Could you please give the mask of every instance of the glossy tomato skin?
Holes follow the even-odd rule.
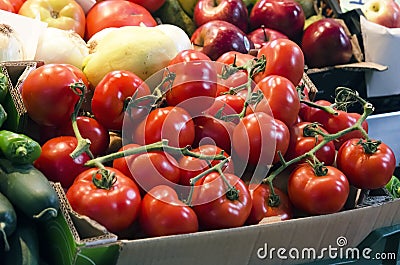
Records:
[[[138,185],[142,191],[147,192],[156,186],[161,185],[165,185],[173,187],[179,183],[180,177],[180,170],[177,162],[175,158],[168,154],[163,152],[150,152],[141,154],[132,159],[128,165],[129,168],[134,180]]]
[[[149,11],[142,6],[132,2],[126,1],[100,1],[95,4],[88,12],[86,15],[86,24],[85,39],[88,40],[96,33],[100,31],[105,28],[114,27],[118,28],[124,26],[139,26],[142,22],[145,26],[152,27],[157,25],[156,21]]]
[[[255,184],[250,184],[249,189],[252,200],[252,209],[250,214],[246,222],[247,225],[258,224],[263,218],[270,217],[279,217],[281,221],[291,219],[293,216],[293,207],[288,197],[288,195],[278,188],[274,187],[275,194],[279,196],[279,204],[276,206],[271,206],[269,203],[269,198],[271,193],[269,185],[265,184],[253,185]]]
[[[252,205],[252,201],[247,187],[243,181],[234,174],[224,174],[228,182],[239,191],[238,195],[238,199],[230,200],[227,196],[227,186],[217,171],[203,177],[196,183],[193,195],[193,209],[198,216],[200,227],[206,230],[238,227],[244,224],[250,213]]]
[[[284,77],[276,75],[269,75],[264,78],[258,82],[255,90],[261,90],[264,96],[264,100],[263,100],[255,107],[255,111],[263,111],[268,114],[272,114],[275,119],[278,119],[285,123],[288,127],[294,124],[297,119],[298,114],[300,109],[300,99],[297,92],[296,88],[290,80]]]
[[[73,210],[80,214],[85,215],[98,222],[112,232],[117,233],[129,228],[137,218],[140,210],[141,200],[140,194],[138,188],[134,182],[119,171],[113,168],[107,167],[105,168],[115,174],[116,182],[108,189],[98,188],[93,183],[93,174],[95,174],[96,178],[100,178],[97,168],[91,168],[81,173],[67,191],[66,196]]]
[[[294,42],[288,39],[276,39],[268,43],[259,49],[258,52],[257,57],[265,56],[266,60],[267,60],[266,65],[264,72],[258,74],[253,78],[257,84],[262,78],[263,78],[269,75],[277,75],[285,77],[291,81],[295,87],[300,83],[303,76],[305,63],[304,62],[304,55],[300,47]]]
[[[357,188],[364,189],[377,189],[385,186],[391,178],[394,172],[396,165],[396,160],[392,149],[384,143],[379,144],[376,152],[371,154],[366,153],[363,147],[359,142],[367,142],[358,138],[347,140],[340,148],[337,154],[337,166],[346,176],[351,184]]]
[[[171,65],[179,63],[189,62],[206,60],[207,61],[211,61],[211,59],[204,53],[203,52],[191,49],[187,49],[189,50],[185,50],[178,52],[178,53],[169,63],[169,65]]]
[[[77,116],[76,120],[79,131],[82,137],[90,140],[91,144],[90,145],[90,150],[94,156],[104,155],[109,146],[110,142],[110,138],[108,130],[95,119],[91,117],[85,116]],[[70,136],[75,136],[72,126],[72,123],[66,123],[65,125],[58,129],[59,135]]]
[[[327,166],[327,174],[323,176],[317,176],[310,165],[305,163],[300,165],[292,171],[288,181],[288,192],[289,198],[294,207],[305,213],[314,215],[334,213],[340,211],[343,207],[349,195],[349,183],[345,175],[341,171],[336,168],[331,166]]]
[[[8,0],[1,0],[0,3],[0,10],[2,10],[7,11],[12,13],[16,13],[16,11],[12,3]]]
[[[304,128],[313,124],[310,122],[301,122],[296,124],[295,124],[290,127],[290,140],[288,149],[285,156],[286,160],[290,160],[295,158],[309,151],[322,141],[323,137],[320,135],[312,136],[308,136],[304,135]],[[320,162],[324,162],[324,165],[331,165],[334,163],[336,154],[334,143],[331,141],[319,149],[315,154],[317,158]],[[328,132],[320,126],[318,129],[327,134]]]
[[[203,144],[213,144],[217,146],[226,152],[226,153],[231,154],[232,148],[231,144],[233,133],[235,126],[234,122],[229,122],[221,120],[209,115],[205,115],[203,116],[198,116],[192,119],[194,123],[195,129],[195,137],[193,142],[193,146],[196,147]]]
[[[136,155],[132,155],[115,159],[113,161],[112,167],[120,171],[125,175],[133,179],[134,179],[132,175],[131,171],[129,167],[130,163],[140,154],[134,154]],[[122,146],[118,151],[118,152],[126,150],[133,148],[137,148],[141,146],[140,145],[132,143]]]
[[[241,160],[246,161],[250,164],[255,165],[259,164],[264,166],[273,164],[279,161],[278,151],[280,151],[282,155],[285,155],[289,144],[290,137],[288,128],[282,121],[278,120],[263,112],[255,112],[245,116],[235,128],[233,132],[232,143],[233,148],[240,158]]]
[[[353,115],[348,115],[350,114],[344,111],[338,110],[336,115],[330,115],[330,116],[327,122],[322,124],[327,131],[332,134],[335,133],[352,126],[357,122],[357,118]],[[343,143],[347,140],[354,138],[363,138],[363,134],[358,130],[354,130],[338,138],[334,143],[337,150],[338,150]],[[366,123],[364,123],[364,126],[367,126]],[[366,128],[368,127],[363,127]]]
[[[252,59],[253,61],[256,57],[250,54],[238,52],[239,51],[229,51],[227,52],[226,52],[216,59],[216,62],[225,64],[229,65],[242,66]]]
[[[185,109],[187,111],[193,116],[199,115],[213,104],[217,93],[217,70],[213,62],[206,60],[196,61],[182,62],[184,63],[170,65],[168,69],[176,74],[172,87],[167,90],[165,94],[167,105],[172,106],[178,106]]]
[[[190,156],[183,156],[178,160],[180,171],[180,185],[190,186],[190,179],[195,177],[204,171],[211,167],[216,165],[222,161],[220,160],[216,160],[208,161]],[[192,150],[192,151],[196,153],[200,153],[204,155],[218,155],[222,153],[222,149],[215,145],[211,144],[205,144],[198,147]],[[231,159],[223,168],[223,173],[230,173],[234,174],[234,169],[233,160]],[[224,152],[224,156],[227,157],[229,156],[228,153]]]
[[[150,94],[150,90],[146,83],[144,83],[142,79],[132,72],[124,70],[115,70],[106,74],[96,87],[93,94],[91,106],[92,112],[97,120],[106,128],[110,130],[116,130],[121,131],[125,115],[125,108],[129,100],[137,93],[135,97],[139,98]]]
[[[190,114],[182,108],[168,106],[170,107],[158,108],[153,110],[149,114],[138,126],[136,130],[133,133],[133,142],[143,145],[157,142],[166,139],[169,141],[169,145],[176,147],[184,147],[188,145],[192,145],[195,135],[194,123]]]
[[[90,159],[87,154],[83,153],[75,159],[70,158],[70,154],[73,152],[77,145],[77,139],[72,136],[58,136],[60,137],[51,138],[42,145],[42,152],[38,159],[34,162],[34,166],[38,169],[51,181],[56,182],[60,182],[63,188],[68,189],[72,184],[75,178],[88,168],[83,165]]]
[[[188,206],[179,200],[177,193],[169,186],[160,185],[155,187],[148,192],[143,198],[139,219],[141,228],[149,236],[162,236],[180,234],[197,232],[199,228],[198,220],[195,212]]]
[[[21,86],[22,99],[30,117],[39,125],[52,126],[59,126],[69,122],[75,106],[79,99],[79,96],[69,87],[73,84],[81,81],[67,66],[60,64],[46,64],[30,72]]]

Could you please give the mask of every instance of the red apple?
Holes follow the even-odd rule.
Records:
[[[268,28],[266,28],[262,25],[260,28],[256,29],[251,32],[247,34],[248,38],[253,42],[256,49],[258,49],[269,42],[276,39],[282,39],[280,38],[288,39],[288,37],[282,33],[278,31]]]
[[[242,31],[247,32],[248,26],[248,11],[246,6],[242,0],[199,0],[195,6],[194,10],[193,19],[196,25],[199,26],[213,20],[221,20],[229,22],[239,27]]]
[[[105,28],[113,27],[132,26],[137,26],[141,25],[150,26],[156,26],[157,22],[149,11],[141,5],[130,2],[126,0],[115,0],[111,1],[107,1],[97,2],[88,12],[86,16],[86,32],[85,39],[87,40],[91,38],[94,34]]]
[[[390,28],[400,28],[400,5],[394,0],[369,0],[363,5],[362,10],[366,18],[370,21],[381,25]]]
[[[332,18],[324,18],[310,24],[304,32],[302,40],[302,49],[305,57],[306,65],[311,68],[318,68],[322,67],[348,63],[352,57],[352,45],[349,37],[346,33],[343,27],[339,22]]]
[[[129,0],[129,1],[140,5],[144,7],[149,11],[152,13],[153,13],[159,9],[164,4],[166,0]]]
[[[258,0],[254,6],[250,14],[249,19],[251,30],[255,30],[263,25],[267,28],[273,29],[278,31],[282,33],[295,42],[300,42],[303,31],[305,21],[305,17],[304,12],[301,6],[297,1],[293,0]]]
[[[193,44],[195,49],[204,53],[209,56],[213,60],[215,60],[223,54],[229,51],[236,51],[242,53],[248,53],[250,49],[254,48],[254,44],[249,40],[244,32],[234,25],[228,22],[220,20],[213,20],[202,25],[198,27],[192,35],[191,40]]]

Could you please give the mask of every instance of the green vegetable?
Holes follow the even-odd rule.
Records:
[[[31,164],[40,156],[41,152],[41,148],[40,144],[29,137],[25,135],[6,130],[0,130],[0,149],[4,157],[8,159],[14,163],[21,164]]]
[[[2,104],[3,103],[8,92],[8,79],[6,75],[0,72],[0,104]]]
[[[4,265],[38,265],[40,260],[39,255],[39,240],[37,230],[35,224],[23,218],[19,218],[16,230],[10,238],[10,250],[4,253]]]
[[[17,216],[13,206],[12,205],[8,199],[1,192],[0,194],[0,242],[4,241],[3,242],[4,244],[4,248],[7,252],[9,250],[8,237],[15,231],[17,223]]]
[[[390,194],[394,199],[399,198],[400,198],[400,181],[396,176],[392,176],[391,180],[386,184],[386,188],[389,192]]]
[[[60,205],[57,194],[44,174],[33,166],[32,164],[16,165],[5,159],[0,159],[0,191],[8,198],[15,208],[23,213],[32,219],[43,221],[56,217],[58,213]]]
[[[1,104],[0,105],[0,128],[6,120],[7,118],[7,113]]]

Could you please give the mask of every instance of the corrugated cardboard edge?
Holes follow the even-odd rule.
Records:
[[[372,206],[345,211],[339,213],[284,221],[223,230],[200,232],[191,234],[134,240],[122,240],[122,248],[117,265],[141,264],[165,265],[180,264],[202,265],[207,264],[231,265],[254,264],[296,264],[310,262],[310,260],[291,260],[269,259],[259,259],[256,253],[267,245],[268,249],[284,247],[288,250],[292,248],[300,249],[313,247],[318,251],[329,246],[338,247],[337,243],[338,237],[344,237],[347,242],[346,247],[356,247],[369,233],[378,228],[400,224],[400,199],[377,206]]]
[[[97,222],[85,216],[83,216],[75,212],[71,207],[65,195],[65,193],[60,183],[52,183],[53,187],[56,191],[58,195],[60,202],[60,210],[64,217],[67,222],[71,232],[77,245],[82,247],[86,247],[97,246],[103,244],[115,243],[117,240],[117,236],[107,231],[105,227],[101,225]],[[79,235],[83,233],[88,234],[83,238]],[[77,225],[79,228],[79,232],[78,234]]]
[[[358,62],[354,63],[346,64],[332,66],[328,67],[318,68],[311,68],[306,70],[307,74],[311,74],[329,71],[336,69],[348,70],[349,71],[366,71],[370,70],[377,71],[384,71],[388,69],[388,66],[382,65],[377,63],[369,62]]]

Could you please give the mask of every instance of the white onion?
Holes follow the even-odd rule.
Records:
[[[24,50],[23,45],[14,29],[9,25],[5,24],[0,24],[0,61],[4,62],[5,61],[20,61],[25,59],[24,56]]]
[[[162,24],[155,26],[155,27],[160,30],[171,38],[175,45],[178,52],[189,49],[192,49],[192,44],[190,38],[185,32],[184,30],[177,26],[170,24]]]
[[[78,34],[73,31],[69,31],[51,27],[48,27],[40,36],[35,57],[35,61],[36,60],[44,61],[46,64],[51,63],[63,63],[70,64],[82,69],[82,63],[84,58],[89,54],[89,50],[87,46],[85,41]]]

